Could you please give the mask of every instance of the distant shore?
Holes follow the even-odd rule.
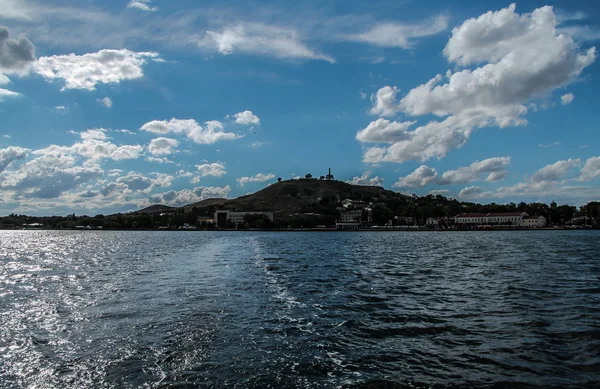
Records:
[[[453,232],[484,232],[507,231],[523,232],[524,231],[577,231],[600,230],[600,227],[586,226],[588,227],[554,227],[532,228],[517,227],[513,228],[463,229],[440,229],[418,228],[373,228],[351,229],[319,228],[259,229],[261,228],[245,229],[180,229],[176,228],[168,229],[147,229],[141,228],[131,229],[119,228],[107,229],[99,228],[86,229],[64,228],[0,228],[0,231],[69,231],[92,232],[132,232],[136,231],[151,232],[349,232],[353,233],[360,232],[430,232],[434,233]]]

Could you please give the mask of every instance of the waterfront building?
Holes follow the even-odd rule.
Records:
[[[459,225],[500,225],[521,226],[524,218],[530,216],[525,212],[509,212],[507,213],[466,213],[460,214],[455,217],[455,223]]]
[[[241,212],[225,210],[217,210],[214,215],[214,220],[217,226],[221,227],[225,227],[229,221],[235,225],[244,222],[244,217],[247,215],[264,215],[272,221],[274,220],[273,216],[273,212],[259,211],[241,211]]]
[[[547,219],[543,216],[528,216],[523,218],[523,224],[522,222],[523,227],[536,228],[541,228],[546,227],[547,223]]]
[[[431,217],[427,219],[426,224],[426,225],[431,226],[436,226],[440,223],[439,222],[437,218],[431,218]]]
[[[353,223],[358,222],[359,224],[362,220],[362,215],[363,211],[361,210],[352,210],[348,211],[345,211],[341,213],[341,219],[342,223]]]

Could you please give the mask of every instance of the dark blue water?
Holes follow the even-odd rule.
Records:
[[[412,232],[348,233],[273,233],[0,231],[0,388],[223,388],[322,388],[346,387],[416,388],[461,387],[494,388],[600,387],[600,233],[571,231],[422,233]]]

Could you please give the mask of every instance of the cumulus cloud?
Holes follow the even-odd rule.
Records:
[[[436,190],[432,190],[427,194],[432,195],[447,195],[450,191],[447,189],[434,189]]]
[[[172,118],[170,121],[163,121],[155,120],[144,124],[140,129],[144,131],[160,134],[165,134],[172,133],[185,135],[196,143],[201,144],[213,144],[219,141],[226,140],[231,140],[241,137],[234,133],[223,132],[224,127],[222,123],[218,121],[210,121],[206,122],[204,127],[191,118],[185,120]]]
[[[415,39],[438,34],[448,28],[448,18],[442,14],[433,18],[424,21],[418,24],[405,24],[389,22],[383,23],[378,23],[368,30],[362,33],[346,36],[347,40],[362,42],[383,47],[397,47],[405,49],[411,48]]]
[[[433,115],[446,118],[441,121],[434,120],[408,133],[409,139],[398,142],[388,147],[384,153],[372,152],[363,159],[373,162],[400,162],[445,157],[448,152],[465,144],[472,132],[480,128],[493,126],[506,127],[526,124],[527,102],[545,95],[576,80],[585,68],[589,66],[596,60],[597,55],[595,47],[582,51],[577,43],[570,37],[556,32],[557,20],[551,7],[541,7],[532,12],[520,15],[515,12],[515,5],[496,12],[489,12],[476,19],[470,19],[452,30],[452,35],[443,52],[450,62],[458,66],[482,65],[473,69],[467,68],[453,73],[449,70],[445,76],[438,75],[427,82],[409,91],[397,105],[388,96],[386,107],[382,108],[381,99],[374,99],[373,111],[390,115],[400,111],[411,116]],[[386,87],[387,95],[395,90],[391,87]]]
[[[470,186],[465,188],[460,191],[458,197],[468,199],[482,198],[491,196],[491,192],[487,191],[484,191],[484,189],[478,186]]]
[[[170,191],[151,196],[149,200],[153,203],[157,203],[166,204],[174,206],[181,206],[186,205],[211,198],[227,198],[231,190],[230,186],[229,185],[222,187],[197,187],[193,189],[185,189],[178,191]]]
[[[383,186],[383,183],[384,179],[378,176],[372,177],[371,179],[371,174],[373,174],[369,171],[365,171],[360,177],[355,177],[354,176],[352,180],[347,180],[346,182],[353,185],[374,186]]]
[[[491,158],[480,161],[476,161],[469,166],[460,168],[456,170],[452,170],[444,172],[437,182],[441,185],[462,184],[482,179],[485,175],[485,181],[490,182],[495,182],[505,178],[507,173],[506,169],[510,163],[511,159],[510,157],[497,157],[495,158]]]
[[[133,192],[137,192],[142,191],[146,193],[150,192],[156,188],[163,187],[169,187],[171,184],[174,177],[170,175],[161,173],[150,173],[155,177],[153,178],[137,172],[129,172],[127,175],[117,178],[116,184],[123,184],[130,190]]]
[[[220,177],[226,174],[225,166],[220,163],[211,163],[207,164],[196,165],[197,170],[200,172],[200,177],[211,176]]]
[[[562,105],[567,105],[571,103],[574,99],[575,97],[573,93],[569,93],[561,96],[561,101]]]
[[[242,24],[226,26],[221,31],[207,31],[206,37],[199,41],[199,46],[217,50],[220,54],[228,55],[237,52],[248,54],[269,55],[277,58],[290,59],[324,60],[333,63],[334,59],[332,57],[319,53],[312,49],[302,42],[298,32],[292,29],[266,25],[261,23],[242,23]]]
[[[276,177],[275,174],[271,173],[259,173],[253,176],[246,176],[238,178],[236,180],[239,184],[242,187],[251,182],[263,182],[274,179]]]
[[[371,115],[386,116],[392,116],[396,114],[399,110],[397,101],[396,100],[396,96],[399,91],[398,87],[385,86],[377,91],[376,93],[371,96],[371,101],[373,105],[369,112]]]
[[[356,139],[361,142],[388,143],[394,143],[409,138],[409,134],[406,133],[409,127],[415,123],[414,121],[410,122],[399,122],[395,121],[391,122],[388,120],[381,118],[370,123],[367,127],[356,134]]]
[[[506,177],[507,171],[506,169],[510,163],[510,157],[497,157],[475,162],[468,166],[445,172],[439,176],[436,170],[425,165],[420,166],[412,173],[400,179],[394,186],[399,188],[406,187],[423,187],[433,183],[440,185],[464,184],[485,179],[488,182],[496,182]]]
[[[148,148],[150,153],[155,156],[169,155],[173,153],[176,147],[178,147],[179,143],[177,140],[169,138],[163,137],[152,139],[150,143]]]
[[[105,98],[95,100],[100,104],[104,105],[105,107],[110,109],[111,108],[113,104],[112,100],[108,97],[103,97]]]
[[[596,177],[600,176],[600,156],[596,156],[588,159],[585,164],[580,173],[579,181],[589,181]]]
[[[143,77],[143,67],[149,60],[160,61],[159,54],[154,52],[135,52],[125,49],[116,50],[106,49],[97,52],[80,55],[71,54],[40,57],[34,66],[33,70],[48,80],[63,80],[65,84],[62,89],[81,89],[94,90],[97,84],[118,83],[125,80],[137,79]]]
[[[4,171],[12,162],[26,158],[29,154],[31,150],[26,148],[19,147],[13,146],[8,147],[0,150],[0,173]]]
[[[509,195],[538,194],[542,194],[546,191],[557,186],[562,181],[566,180],[573,169],[581,165],[580,159],[569,159],[567,160],[562,160],[545,166],[533,174],[528,180],[509,187],[500,187],[497,192],[500,196]]]
[[[0,26],[0,73],[10,74],[13,73],[22,74],[27,72],[35,60],[35,47],[26,37],[22,35],[17,39],[11,39],[8,28]]]
[[[158,10],[158,7],[154,6],[151,6],[152,0],[132,0],[128,3],[127,7],[129,8],[133,8],[149,12],[153,12]]]
[[[251,124],[256,125],[260,123],[260,121],[259,117],[253,114],[252,111],[247,110],[242,112],[241,112],[234,115],[235,119],[235,123],[245,125],[249,125]]]
[[[143,151],[143,147],[139,145],[126,145],[118,146],[108,141],[104,129],[91,129],[80,133],[81,141],[77,142],[70,146],[65,146],[51,145],[43,149],[33,151],[33,154],[40,155],[62,155],[77,154],[91,160],[99,160],[105,158],[116,160],[137,159]]]
[[[402,178],[393,185],[397,188],[412,187],[423,187],[434,181],[437,178],[438,174],[436,170],[425,165],[421,165],[412,173]]]
[[[98,178],[102,176],[104,172],[98,165],[92,164],[81,166],[76,166],[76,160],[73,156],[59,155],[44,155],[26,162],[17,169],[13,171],[6,171],[2,173],[2,180],[0,180],[0,186],[5,189],[16,190],[20,191],[25,197],[47,198],[55,198],[61,195],[62,193],[75,188],[82,184]]]

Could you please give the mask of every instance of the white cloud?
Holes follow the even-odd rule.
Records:
[[[438,34],[448,28],[448,17],[441,15],[417,24],[410,25],[390,22],[382,23],[378,23],[369,30],[360,34],[350,35],[345,38],[349,40],[367,43],[383,47],[397,47],[405,49],[411,48],[414,39]]]
[[[56,113],[64,114],[68,112],[69,110],[69,108],[63,105],[59,105],[52,108],[52,112],[53,111]]]
[[[90,164],[82,166],[76,166],[76,161],[73,156],[59,155],[43,155],[27,162],[14,171],[6,171],[2,173],[2,178],[0,181],[0,186],[5,189],[17,190],[25,197],[48,198],[55,198],[59,196],[64,192],[76,188],[82,184],[98,178],[103,175],[103,170],[98,166],[94,164]]]
[[[381,118],[370,123],[367,127],[356,134],[356,139],[361,142],[394,143],[409,138],[409,134],[406,133],[409,127],[415,123],[414,121],[410,122],[397,122],[395,121],[391,122],[388,120]]]
[[[175,162],[171,160],[170,160],[166,157],[164,157],[160,158],[160,157],[149,156],[145,158],[146,161],[155,163],[166,164],[172,164]]]
[[[554,164],[549,164],[535,172],[528,180],[519,183],[510,187],[502,187],[498,189],[497,194],[501,196],[512,195],[520,195],[545,194],[550,189],[556,188],[559,183],[567,179],[570,173],[575,168],[581,165],[580,159],[569,159],[555,162]]]
[[[91,160],[99,160],[105,158],[116,160],[135,159],[139,157],[143,150],[143,147],[139,145],[126,145],[118,146],[108,141],[104,129],[91,129],[80,133],[79,134],[82,140],[70,146],[65,146],[51,145],[43,149],[32,151],[36,155],[62,155],[77,154],[82,156]]]
[[[485,181],[490,182],[495,182],[505,178],[507,173],[506,169],[510,163],[511,159],[510,157],[496,157],[474,162],[470,166],[444,172],[437,181],[440,185],[462,184],[480,180],[485,176]]]
[[[464,184],[485,179],[488,182],[495,182],[504,178],[507,174],[506,168],[510,163],[511,157],[496,157],[480,161],[476,161],[467,167],[461,167],[455,170],[446,171],[442,175],[438,175],[436,170],[425,165],[420,166],[412,173],[401,179],[393,185],[400,188],[405,187],[423,187],[433,183],[440,185]]]
[[[106,49],[97,52],[80,55],[71,54],[46,57],[40,57],[33,67],[35,72],[50,80],[62,79],[66,83],[62,89],[81,89],[94,90],[98,83],[118,83],[125,80],[137,79],[144,76],[142,68],[149,59],[155,61],[160,60],[158,53],[150,52],[135,52],[125,49],[118,50]]]
[[[191,190],[189,189],[185,189],[178,191],[170,191],[149,197],[152,203],[157,203],[166,204],[174,206],[181,206],[186,205],[211,198],[227,198],[231,190],[230,186],[228,185],[224,187],[197,187]]]
[[[143,147],[140,145],[123,145],[118,147],[110,154],[110,158],[116,161],[122,160],[137,159],[143,151]]]
[[[152,0],[132,0],[128,3],[127,7],[130,8],[135,8],[140,10],[149,12],[153,12],[158,10],[158,7],[154,6],[151,6]]]
[[[3,88],[0,88],[0,102],[4,101],[5,98],[10,97],[16,97],[21,96],[21,94],[16,92],[11,91]]]
[[[254,148],[255,149],[256,149],[264,145],[264,142],[259,141],[255,141],[250,144],[250,147]]]
[[[484,191],[484,189],[478,186],[470,186],[465,188],[460,191],[458,197],[462,198],[471,199],[490,197],[492,193],[488,191]]]
[[[398,104],[396,101],[396,96],[399,91],[397,87],[386,86],[376,91],[378,92],[371,96],[371,101],[373,105],[369,112],[369,113],[373,115],[384,116],[393,116],[399,111]]]
[[[378,176],[371,178],[371,174],[373,174],[369,171],[367,171],[363,173],[361,177],[355,177],[354,176],[352,180],[347,180],[346,182],[353,185],[374,186],[383,186],[383,183],[384,179]]]
[[[31,150],[26,148],[11,146],[0,150],[0,173],[4,171],[12,162],[26,158],[29,154]]]
[[[0,73],[0,85],[4,85],[9,84],[11,83],[10,79],[6,76],[4,74]]]
[[[147,177],[139,173],[131,172],[125,176],[119,177],[116,181],[117,184],[124,184],[129,190],[134,191],[142,191],[148,189],[152,185],[153,181],[150,177]]]
[[[569,93],[561,96],[561,101],[562,105],[567,105],[571,103],[574,99],[575,97],[573,93]]]
[[[216,121],[209,121],[205,123],[205,128],[192,119],[183,120],[174,118],[168,121],[162,121],[154,120],[143,125],[140,129],[144,131],[160,134],[165,134],[172,133],[185,135],[196,143],[201,144],[212,144],[222,140],[232,140],[241,137],[234,133],[223,132],[224,125],[220,122]]]
[[[360,92],[360,98],[363,100],[367,98],[367,94],[363,92]]]
[[[23,34],[17,39],[11,39],[8,28],[0,26],[0,78],[2,78],[2,73],[11,74],[11,73],[22,74],[26,73],[35,60],[35,47]]]
[[[558,146],[560,145],[560,142],[556,141],[548,144],[539,144],[539,147],[542,148],[548,148]]]
[[[149,177],[137,172],[129,172],[127,175],[117,178],[116,184],[124,184],[127,188],[133,192],[143,192],[148,193],[156,188],[163,187],[169,187],[173,181],[174,177],[170,175],[161,173],[150,173],[156,177],[154,178]]]
[[[443,54],[452,62],[462,65],[486,64],[474,69],[465,69],[454,73],[448,71],[445,78],[439,74],[426,83],[411,90],[396,107],[393,97],[387,99],[387,105],[383,109],[380,99],[375,99],[373,111],[392,114],[400,110],[411,116],[433,115],[446,118],[442,122],[432,121],[408,133],[409,139],[395,143],[384,152],[377,151],[378,158],[373,158],[373,154],[363,160],[375,161],[402,162],[409,160],[424,160],[445,157],[450,150],[462,147],[475,129],[492,126],[505,127],[526,124],[526,102],[547,94],[576,80],[584,69],[593,63],[597,56],[595,47],[583,52],[570,36],[559,35],[556,30],[557,21],[551,7],[542,7],[529,14],[516,15],[513,5],[497,12],[489,12],[476,19],[470,19],[454,29]],[[394,88],[386,87],[388,94]]]
[[[103,97],[105,98],[95,100],[100,104],[104,105],[105,107],[110,109],[111,108],[113,104],[112,100],[108,97]]]
[[[241,112],[234,115],[234,116],[236,120],[234,121],[238,124],[247,125],[251,124],[256,125],[260,123],[260,121],[259,117],[253,114],[252,111],[247,110],[242,112]]]
[[[437,171],[434,169],[424,165],[421,165],[412,173],[400,179],[393,186],[397,188],[413,187],[423,187],[435,181],[438,175]]]
[[[179,143],[177,140],[169,138],[163,137],[152,139],[150,143],[148,148],[150,153],[154,156],[158,156],[169,155],[173,153],[174,149],[178,147]]]
[[[200,172],[200,177],[211,176],[220,177],[226,174],[225,166],[220,163],[211,163],[207,164],[196,165],[197,170]]]
[[[221,54],[227,55],[237,52],[248,54],[269,55],[277,58],[288,59],[300,59],[323,60],[333,63],[334,59],[332,57],[316,52],[305,45],[301,40],[298,32],[292,29],[266,25],[261,23],[245,23],[241,24],[228,26],[219,31],[207,31],[206,37],[198,42],[201,47],[216,49]]]
[[[434,189],[436,190],[432,190],[427,194],[432,195],[447,195],[450,191],[447,189]]]
[[[254,182],[264,182],[276,178],[275,174],[271,173],[263,174],[265,173],[259,173],[253,176],[247,176],[241,177],[236,179],[240,186],[244,187],[247,183]]]
[[[579,181],[589,181],[596,177],[600,176],[600,156],[596,156],[588,159],[585,164],[581,171],[580,178],[579,176]]]

